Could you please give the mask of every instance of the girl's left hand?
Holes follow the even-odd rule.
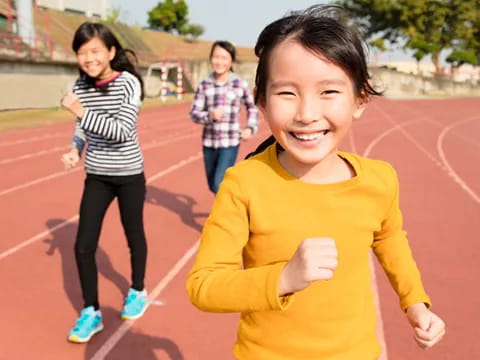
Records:
[[[250,139],[253,135],[253,132],[251,128],[247,128],[241,131],[241,138],[242,140],[246,140]]]
[[[69,92],[63,97],[61,101],[61,105],[68,110],[73,114],[79,118],[82,118],[85,112],[85,110],[81,104],[77,95],[72,92]]]
[[[441,340],[445,333],[445,324],[443,320],[427,308],[424,303],[417,303],[407,308],[406,315],[410,323],[414,330],[414,339],[420,347],[426,349],[431,347]]]

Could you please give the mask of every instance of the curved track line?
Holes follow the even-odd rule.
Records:
[[[409,140],[422,152],[435,164],[441,168],[443,169],[443,166],[439,160],[433,155],[423,146],[417,141],[413,138],[413,136],[400,126],[399,125],[398,130]],[[395,125],[398,125],[398,122],[393,119],[389,113],[388,113],[379,106],[376,104],[374,104],[377,108],[387,119],[388,120]],[[418,119],[416,120],[418,121],[425,120],[429,121],[430,120],[426,117],[424,116]]]
[[[470,117],[466,119],[460,120],[452,124],[445,127],[440,123],[431,119],[425,118],[426,120],[443,128],[442,131],[437,139],[437,150],[439,154],[439,160],[424,147],[414,139],[412,135],[402,128],[399,129],[405,137],[409,140],[429,158],[433,163],[439,167],[463,190],[477,203],[480,203],[480,198],[452,168],[447,160],[442,148],[443,139],[446,133],[457,124],[478,119],[478,116]],[[392,117],[377,105],[376,106],[393,124],[398,124]]]
[[[456,122],[450,125],[443,129],[437,140],[437,150],[439,154],[441,160],[447,171],[458,185],[476,202],[480,205],[480,196],[476,194],[458,174],[454,170],[447,159],[447,158],[443,149],[443,142],[445,137],[448,132],[456,126],[471,121],[479,119],[478,117],[474,117],[461,120]]]
[[[20,244],[0,253],[0,260],[4,259],[4,258],[17,252],[23,248],[41,239],[45,236],[50,234],[77,220],[79,215],[77,214],[66,220],[57,225],[51,229],[42,232],[21,243]],[[198,152],[198,153],[178,162],[164,170],[157,173],[148,178],[146,183],[149,184],[154,181],[172,172],[197,160],[202,157],[202,152]]]
[[[363,154],[364,157],[368,157],[373,148],[384,138],[389,135],[393,132],[399,130],[403,127],[407,125],[409,125],[413,123],[419,122],[421,120],[410,120],[410,121],[400,124],[396,123],[393,127],[385,131],[381,134],[372,140],[365,150]]]

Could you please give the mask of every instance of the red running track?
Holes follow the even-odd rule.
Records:
[[[124,323],[119,317],[124,294],[129,286],[129,265],[128,252],[115,203],[105,217],[98,254],[100,298],[106,329],[85,345],[69,344],[65,338],[82,304],[73,254],[73,244],[77,223],[77,213],[84,176],[83,168],[63,171],[59,158],[68,147],[74,122],[25,130],[0,133],[0,232],[0,281],[5,286],[1,296],[0,359],[138,359],[203,360],[230,359],[236,332],[237,315],[202,313],[189,304],[184,287],[186,275],[192,264],[201,227],[209,211],[213,198],[207,189],[200,150],[200,128],[187,118],[189,104],[142,110],[139,125],[139,133],[146,161],[148,189],[145,217],[149,251],[146,285],[155,303],[140,320]],[[480,174],[480,99],[397,101],[381,99],[373,102],[362,119],[356,122],[342,148],[364,155],[390,161],[400,174],[401,202],[411,245],[436,311],[447,321],[447,336],[437,347],[428,351],[419,350],[413,342],[410,328],[398,306],[398,302],[379,266],[376,270],[381,312],[388,360],[414,359],[457,360],[480,358],[480,346],[474,334],[475,321],[480,318],[478,275],[480,271],[475,255],[479,254]],[[239,159],[255,147],[268,133],[266,125],[262,123],[260,136],[242,145]]]

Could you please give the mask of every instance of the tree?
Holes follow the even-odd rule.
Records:
[[[148,13],[148,19],[147,21],[150,26],[154,28],[158,28],[168,32],[176,31],[180,34],[188,23],[188,7],[184,0],[165,0],[164,2],[160,2],[152,9]]]
[[[454,67],[458,67],[464,64],[468,64],[475,65],[478,63],[478,59],[476,55],[472,52],[471,51],[459,50],[453,50],[450,54],[446,59],[446,62],[451,63],[453,68]]]
[[[203,34],[205,30],[203,26],[198,24],[188,24],[182,29],[181,33],[186,35],[190,35],[193,40],[195,40]]]
[[[407,47],[414,50],[413,56],[417,62],[417,73],[421,74],[420,62],[423,58],[429,54],[434,54],[438,52],[439,48],[437,45],[427,42],[423,39],[419,40],[413,40],[406,44],[406,48]]]
[[[337,2],[351,12],[356,18],[356,22],[368,37],[379,36],[393,45],[400,42],[405,43],[404,47],[414,50],[418,61],[429,53],[436,68],[437,73],[441,72],[440,61],[440,54],[443,49],[459,48],[465,50],[476,48],[478,53],[478,25],[479,19],[478,0],[345,0],[338,0]]]
[[[117,22],[121,14],[121,12],[120,8],[114,8],[109,11],[109,12],[106,19],[107,22],[111,22],[113,23]]]

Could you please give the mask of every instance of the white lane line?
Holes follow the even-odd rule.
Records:
[[[44,177],[39,178],[35,180],[28,182],[0,191],[0,196],[6,195],[15,191],[23,189],[58,177],[72,174],[84,169],[80,166],[79,166],[75,168],[67,170],[60,171]],[[197,135],[196,133],[190,133],[186,135],[169,138],[165,140],[161,141],[155,141],[144,146],[142,146],[142,150],[149,150],[156,147],[165,145],[193,137]]]
[[[78,214],[64,221],[51,228],[40,233],[21,243],[1,253],[0,254],[0,261],[4,258],[17,252],[23,248],[33,243],[38,241],[69,224],[73,223],[78,220]]]
[[[420,121],[422,120],[412,120],[402,123],[397,123],[392,127],[388,129],[373,139],[369,144],[365,150],[363,154],[364,157],[368,157],[370,154],[373,148],[382,140],[387,136],[391,134],[392,132],[400,130],[403,127]]]
[[[368,157],[372,150],[381,140],[394,131],[399,131],[430,159],[435,164],[443,170],[448,172],[459,185],[478,203],[480,203],[480,199],[454,171],[449,164],[443,151],[443,140],[447,132],[459,123],[478,119],[478,117],[462,120],[443,129],[437,141],[437,147],[439,154],[440,162],[425,148],[416,141],[403,127],[423,119],[409,121],[401,124],[395,121],[387,112],[382,109],[379,105],[375,104],[376,108],[395,126],[387,130],[375,138],[367,147],[363,156]],[[383,350],[378,360],[388,360],[388,355],[384,332],[384,326],[380,306],[377,281],[375,269],[371,261],[372,277],[372,287],[375,298],[377,313],[377,335],[382,346]],[[422,118],[438,126],[442,124],[424,117]],[[372,261],[372,256],[370,260]]]
[[[423,146],[419,142],[413,138],[414,137],[400,126],[399,129],[405,137],[409,140],[431,160],[436,165],[442,170],[463,190],[477,203],[480,203],[480,198],[467,184],[453,169],[450,165],[443,151],[443,141],[445,134],[458,124],[479,119],[478,115],[465,119],[459,120],[445,127],[437,121],[427,118],[426,120],[435,125],[440,127],[442,130],[437,140],[437,149],[439,160],[433,155]],[[383,109],[379,108],[391,123],[398,124],[388,113],[386,113]]]
[[[71,147],[69,146],[58,146],[60,147],[56,147],[27,154],[22,155],[14,158],[5,159],[0,161],[0,165],[2,165],[11,163],[36,157],[53,153],[62,151],[66,151]]]
[[[58,146],[48,149],[41,150],[31,153],[29,153],[12,158],[8,158],[6,159],[0,160],[0,165],[2,165],[24,160],[30,159],[32,158],[57,152],[65,151],[70,149],[71,145],[66,145],[64,146]],[[175,126],[167,129],[169,130],[175,129],[179,129],[175,133],[169,136],[170,137],[174,136],[177,134],[184,134],[179,130],[189,129],[184,133],[194,133],[190,126]],[[168,130],[166,129],[159,129],[153,128],[151,129],[144,129],[150,133],[153,133]],[[197,132],[199,131],[194,131]]]
[[[8,142],[2,142],[0,143],[0,147],[4,147],[22,144],[32,142],[40,141],[53,138],[67,136],[73,134],[70,132],[56,132],[58,133],[53,133],[47,134],[40,136],[35,136],[30,138],[19,140],[12,141]]]
[[[197,240],[192,247],[188,249],[167,274],[157,284],[148,297],[150,302],[154,302],[162,292],[183,268],[187,263],[195,254],[199,246],[199,241]],[[107,340],[96,353],[92,356],[90,360],[103,360],[113,348],[132,327],[138,319],[125,321],[122,324]]]
[[[11,248],[0,253],[0,260],[4,259],[4,258],[17,252],[23,248],[42,239],[42,238],[71,223],[78,219],[78,214],[66,220],[57,225],[51,229],[42,232],[19,244]],[[149,184],[154,181],[170,173],[195,161],[202,158],[202,152],[198,152],[197,154],[191,156],[186,159],[182,160],[166,169],[155,174],[148,178],[146,182]]]
[[[70,132],[57,132],[34,136],[25,139],[10,141],[0,141],[0,147],[4,147],[18,145],[27,143],[40,141],[55,138],[72,136],[73,130]],[[175,125],[177,121],[189,120],[187,116],[180,116],[182,117],[170,118],[166,121],[162,121],[161,124],[166,125]],[[169,127],[161,128],[149,128],[151,127],[146,128],[140,127],[139,132],[155,130],[161,131],[169,129]],[[153,119],[148,119],[147,122],[155,122],[155,126],[159,124],[157,120]],[[28,131],[28,129],[24,129],[22,130]],[[142,117],[140,121],[144,120]],[[73,118],[72,121],[73,124]]]
[[[72,174],[84,169],[81,167],[77,167],[77,168],[66,171],[66,170],[59,172],[28,182],[0,191],[0,196],[2,196],[13,192],[19,190],[50,180],[58,177]]]
[[[439,154],[441,160],[446,169],[446,170],[456,183],[477,203],[480,204],[480,196],[476,194],[458,174],[454,170],[450,164],[445,154],[443,146],[445,136],[450,130],[459,125],[469,121],[478,120],[478,117],[474,117],[455,122],[443,129],[437,140],[437,150]]]
[[[399,131],[419,149],[423,153],[435,164],[441,168],[442,168],[442,165],[438,159],[422,145],[408,132],[404,129],[402,125],[393,119],[391,115],[382,108],[375,104],[379,111],[395,126],[397,126]],[[425,120],[426,122],[430,120],[425,116],[414,121],[409,121],[405,123],[417,122]]]

